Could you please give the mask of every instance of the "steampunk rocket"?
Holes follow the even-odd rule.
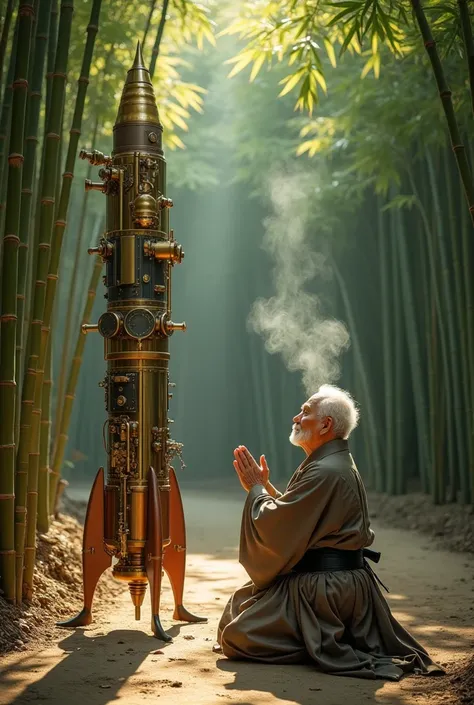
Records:
[[[86,181],[86,190],[98,190],[107,196],[107,228],[97,247],[88,251],[104,260],[107,309],[95,324],[83,326],[83,332],[98,331],[103,337],[107,371],[103,383],[107,418],[104,425],[104,441],[108,460],[106,484],[103,467],[98,470],[89,499],[84,529],[83,548],[84,607],[78,616],[59,624],[68,628],[90,624],[92,620],[91,606],[97,582],[114,558],[113,577],[127,582],[138,620],[148,583],[150,587],[153,634],[166,642],[172,639],[163,629],[159,617],[162,574],[166,572],[171,583],[175,604],[174,619],[194,622],[207,621],[188,612],[182,604],[185,570],[185,524],[179,486],[170,461],[180,454],[183,446],[170,438],[168,411],[172,385],[169,381],[169,339],[175,330],[185,331],[186,324],[171,321],[171,276],[174,265],[182,261],[184,253],[169,227],[169,208],[174,204],[166,195],[166,164],[163,153],[161,125],[149,72],[144,65],[139,42],[134,62],[126,78],[114,131],[112,156],[96,151],[81,151],[80,156],[100,168],[100,182]]]

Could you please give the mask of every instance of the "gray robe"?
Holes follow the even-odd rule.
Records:
[[[294,473],[285,492],[274,499],[260,484],[249,491],[243,512],[240,543],[240,561],[252,580],[232,594],[218,626],[218,640],[225,656],[235,659],[247,659],[269,663],[297,663],[312,660],[321,671],[337,675],[398,680],[405,672],[442,673],[442,669],[432,662],[425,650],[395,619],[371,572],[366,568],[328,572],[296,573],[291,571],[308,549],[324,547],[353,550],[369,546],[374,542],[374,533],[370,528],[365,488],[349,451],[347,440],[329,441],[309,456]]]

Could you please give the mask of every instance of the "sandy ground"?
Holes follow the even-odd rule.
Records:
[[[448,700],[443,678],[437,681],[418,676],[406,678],[399,683],[336,677],[318,673],[309,666],[273,666],[229,661],[212,653],[218,619],[230,592],[247,578],[237,561],[239,524],[243,495],[213,497],[189,490],[183,494],[188,532],[188,564],[185,603],[189,609],[208,617],[208,624],[176,624],[171,619],[172,602],[168,583],[164,585],[161,617],[164,626],[174,638],[173,643],[165,645],[151,637],[149,629],[149,603],[145,600],[141,622],[135,622],[128,591],[96,607],[94,623],[90,627],[69,632],[58,628],[52,629],[51,647],[40,651],[25,651],[8,655],[0,661],[0,705],[9,705],[41,701],[53,705],[106,705],[117,702],[129,705],[145,705],[159,700],[160,705],[176,704],[215,705],[226,701],[240,705],[287,705],[291,704],[346,705],[393,704],[444,705]],[[384,552],[378,574],[391,591],[388,598],[395,615],[448,671],[466,656],[472,654],[474,645],[474,557],[466,554],[453,554],[429,548],[429,539],[403,530],[382,528],[375,523],[376,539],[375,548]]]

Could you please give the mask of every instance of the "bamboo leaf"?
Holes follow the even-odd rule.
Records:
[[[365,78],[370,71],[373,67],[374,61],[374,56],[371,56],[366,63],[361,73],[361,78]]]
[[[342,0],[337,2],[333,2],[330,4],[334,7],[348,8],[352,8],[356,11],[359,11],[361,7],[361,2],[356,0]]]
[[[359,22],[360,21],[356,20],[350,29],[344,40],[339,53],[340,56],[345,52],[356,32],[359,28]]]
[[[249,61],[252,60],[255,50],[254,48],[248,50],[244,50],[236,55],[236,56],[230,58],[224,61],[224,64],[235,64],[239,62],[243,59],[250,56]]]
[[[379,55],[378,53],[374,55],[373,68],[374,72],[374,76],[379,79],[380,73],[380,65],[381,61],[380,54]]]
[[[327,92],[327,86],[326,82],[322,73],[316,70],[316,71],[312,72],[315,77],[317,82],[321,87],[326,94]]]
[[[303,33],[307,31],[308,28],[310,23],[310,19],[311,19],[309,15],[307,15],[301,24],[295,36],[295,39],[299,39],[302,35]]]
[[[168,143],[171,149],[176,149],[174,148],[178,147],[182,149],[185,149],[185,145],[179,137],[174,133],[168,135]]]
[[[279,98],[283,96],[290,92],[297,84],[306,70],[305,66],[294,73],[286,77],[279,82],[281,84],[286,83],[285,87],[282,90],[279,94]]]
[[[240,56],[240,61],[237,62],[227,77],[231,78],[243,70],[254,58],[258,58],[258,51],[254,50],[250,50],[252,51],[244,52],[244,56]]]
[[[333,45],[329,39],[325,38],[324,39],[324,43],[328,57],[332,67],[335,69],[337,64],[336,59],[335,51]]]
[[[417,202],[417,196],[410,194],[398,194],[387,203],[381,210],[384,211],[407,208],[411,209]]]
[[[336,15],[327,25],[327,27],[331,27],[339,23],[340,20],[344,17],[351,15],[351,19],[353,19],[356,15],[352,13],[351,9],[345,9]]]
[[[301,60],[303,53],[303,49],[304,48],[300,47],[296,50],[293,50],[288,61],[288,66],[292,66],[296,60]]]
[[[264,62],[266,57],[264,53],[261,53],[255,61],[251,71],[249,79],[251,83],[255,79],[259,72]]]

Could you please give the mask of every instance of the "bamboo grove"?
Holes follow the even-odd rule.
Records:
[[[173,2],[165,15],[155,3],[123,6],[120,16],[114,17],[111,4],[101,0],[76,3],[70,0],[23,0],[3,6],[0,46],[3,84],[2,89],[0,155],[0,180],[2,240],[1,256],[0,367],[0,589],[10,603],[32,599],[37,529],[46,532],[55,507],[68,426],[85,339],[80,333],[80,323],[89,319],[101,272],[100,261],[89,267],[90,285],[79,287],[75,304],[82,311],[66,331],[67,340],[60,341],[64,329],[57,292],[62,268],[67,271],[63,247],[74,191],[73,185],[85,119],[86,134],[91,135],[90,124],[97,125],[92,138],[110,134],[110,121],[114,110],[116,83],[122,79],[122,63],[129,62],[137,42],[146,30],[157,62],[165,21],[169,21],[167,47],[163,40],[161,99],[168,105],[161,114],[168,127],[168,144],[172,148],[181,143],[173,127],[186,125],[189,109],[201,110],[201,89],[182,80],[177,66],[185,63],[171,51],[178,34],[190,42],[213,41],[210,22],[204,9],[187,2]],[[65,362],[65,381],[60,398],[53,395],[54,330],[58,331],[55,348],[72,350]],[[97,239],[104,220],[95,215],[86,240],[79,238],[79,244],[86,249],[92,237]],[[94,89],[90,90],[90,77],[100,74]],[[69,280],[73,297],[77,281]]]
[[[353,438],[353,451],[368,485],[375,491],[398,494],[420,489],[437,503],[474,501],[474,413],[473,228],[472,150],[474,63],[471,10],[468,2],[330,2],[205,3],[177,0],[115,4],[110,0],[10,0],[1,3],[0,210],[1,225],[0,360],[0,588],[9,602],[32,599],[36,531],[47,532],[64,479],[89,481],[103,461],[102,431],[104,416],[97,367],[102,355],[100,340],[80,334],[80,324],[96,319],[102,303],[95,298],[103,269],[86,254],[104,229],[102,202],[84,192],[83,177],[90,178],[89,167],[77,159],[82,145],[108,151],[118,90],[139,38],[151,67],[167,146],[173,197],[182,204],[173,217],[192,265],[178,288],[174,305],[188,315],[187,347],[176,348],[174,377],[180,389],[175,415],[195,477],[221,477],[231,448],[242,441],[268,456],[274,478],[283,482],[298,460],[287,440],[289,421],[302,402],[301,374],[287,371],[279,355],[269,355],[263,338],[248,328],[247,318],[255,300],[275,294],[275,251],[266,241],[267,223],[278,216],[269,185],[284,173],[303,199],[305,248],[323,261],[322,275],[307,284],[327,316],[343,321],[350,332],[351,346],[341,355],[339,384],[349,389],[361,405],[361,423]],[[211,345],[202,335],[211,321],[218,334]]]
[[[318,3],[309,3],[304,10],[289,2],[280,16],[260,25],[261,9],[254,10],[253,23],[237,19],[228,31],[248,40],[233,61],[238,73],[250,63],[253,81],[263,63],[256,54],[256,40],[279,44],[281,96],[288,93],[288,85],[299,91],[297,106],[311,109],[317,97],[316,85],[325,88],[324,72],[330,87],[328,99],[321,99],[314,117],[286,120],[286,126],[299,127],[298,155],[309,155],[307,163],[292,166],[311,182],[312,215],[307,220],[313,250],[324,253],[333,281],[323,294],[332,300],[331,314],[347,322],[352,345],[342,372],[342,381],[360,400],[364,419],[357,440],[367,481],[375,491],[401,494],[418,487],[437,503],[458,501],[470,503],[474,498],[474,391],[472,295],[474,192],[472,172],[473,66],[472,10],[466,2],[434,3],[336,2],[337,14],[314,27],[307,20]],[[336,68],[336,60],[324,34],[331,25],[341,33],[341,53],[351,49],[351,58],[332,74],[328,64]],[[250,176],[249,153],[257,148],[259,134],[245,152],[246,172]],[[325,63],[318,51],[323,45],[328,51]],[[309,170],[315,160],[317,164],[313,180]],[[305,62],[308,51],[313,53],[313,63]]]

